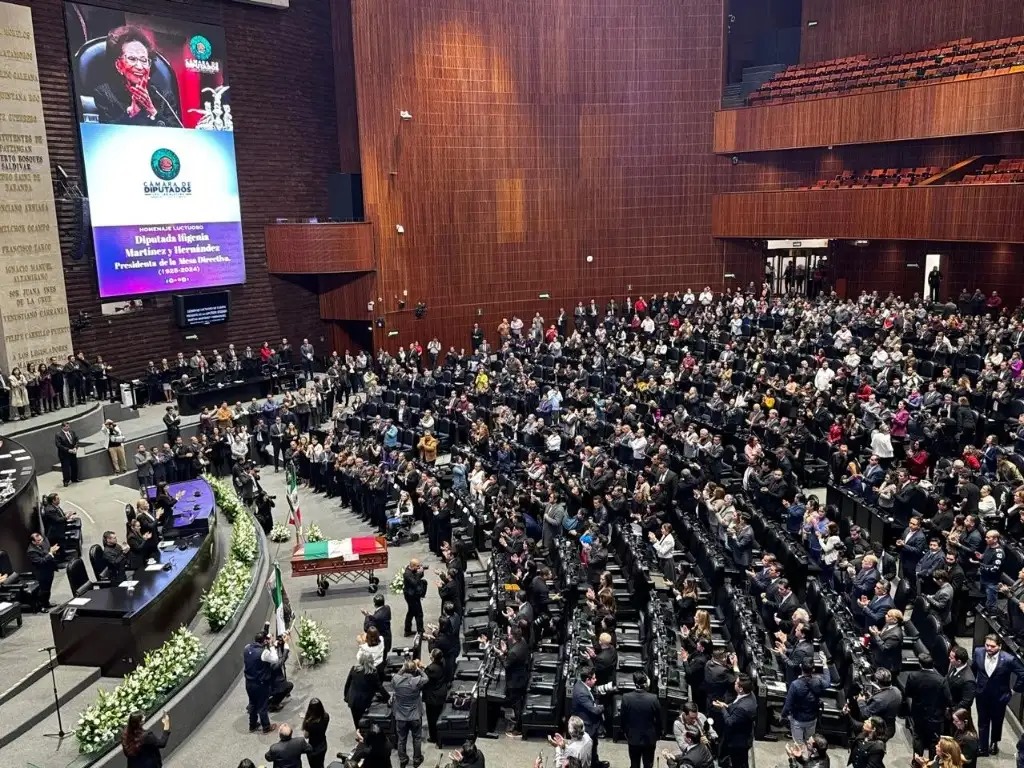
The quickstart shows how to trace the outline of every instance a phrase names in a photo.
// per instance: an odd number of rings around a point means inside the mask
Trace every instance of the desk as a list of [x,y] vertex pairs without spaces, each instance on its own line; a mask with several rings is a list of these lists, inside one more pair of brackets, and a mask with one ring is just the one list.
[[[198,534],[204,535],[210,530],[210,521],[215,512],[215,501],[212,489],[206,481],[201,478],[189,481],[168,484],[168,493],[175,498],[179,492],[185,493],[175,504],[170,525],[164,525],[163,532],[165,539],[176,539]],[[148,498],[152,502],[156,495],[155,486],[147,489]]]
[[[30,571],[31,567],[26,556],[30,533],[38,530],[37,500],[39,495],[35,474],[35,462],[32,456],[22,444],[8,437],[3,437],[0,446],[0,548],[7,552],[16,571]],[[50,437],[51,446],[54,440]]]
[[104,676],[125,676],[140,663],[145,653],[162,645],[174,630],[190,621],[197,613],[203,591],[209,588],[215,576],[213,545],[213,536],[207,535],[204,540],[185,550],[173,548],[160,552],[159,562],[171,568],[157,571],[138,570],[132,578],[138,581],[133,594],[129,594],[127,588],[116,586],[93,590],[82,595],[89,602],[76,608],[75,618],[65,620],[65,614],[72,606],[66,603],[50,612],[50,621],[59,664],[98,667]]
[[219,387],[212,387],[179,392],[178,397],[179,411],[182,416],[199,414],[204,406],[218,407],[223,401],[233,405],[239,401],[247,403],[253,398],[261,399],[272,393],[277,382],[283,379],[293,379],[295,375],[290,372],[281,376],[263,377],[231,382]]

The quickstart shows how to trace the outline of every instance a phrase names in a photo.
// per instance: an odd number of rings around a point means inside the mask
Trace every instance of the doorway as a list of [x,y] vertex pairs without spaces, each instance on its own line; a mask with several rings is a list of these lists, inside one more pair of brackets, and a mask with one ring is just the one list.
[[[925,255],[925,260],[923,274],[923,283],[921,291],[921,297],[928,297],[932,302],[943,301],[945,296],[945,275],[943,271],[943,255],[931,253]],[[942,277],[936,292],[933,297],[931,286],[929,282],[929,277],[934,268],[938,268]]]

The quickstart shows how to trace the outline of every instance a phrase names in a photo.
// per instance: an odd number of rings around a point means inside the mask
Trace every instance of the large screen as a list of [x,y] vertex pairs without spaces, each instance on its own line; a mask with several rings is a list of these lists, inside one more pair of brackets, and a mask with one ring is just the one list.
[[108,298],[240,284],[246,280],[233,135],[234,129],[223,29],[215,26],[67,2],[65,12],[90,209],[100,298]]

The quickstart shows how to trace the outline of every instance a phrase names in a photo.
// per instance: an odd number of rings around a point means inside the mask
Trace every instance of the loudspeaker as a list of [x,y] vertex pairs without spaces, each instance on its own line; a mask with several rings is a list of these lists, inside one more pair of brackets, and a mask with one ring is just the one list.
[[363,191],[361,174],[339,173],[333,173],[328,176],[329,214],[331,219],[339,221],[364,221]]
[[84,260],[92,255],[93,245],[90,207],[88,198],[78,197],[71,202],[74,207],[74,240],[71,253],[71,258],[76,261]]

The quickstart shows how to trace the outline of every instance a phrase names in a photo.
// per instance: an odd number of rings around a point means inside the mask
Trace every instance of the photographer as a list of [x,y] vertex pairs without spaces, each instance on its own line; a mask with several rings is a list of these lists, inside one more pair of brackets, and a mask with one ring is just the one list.
[[428,678],[423,674],[420,660],[407,660],[401,670],[394,675],[393,680],[394,693],[392,700],[392,710],[395,721],[397,748],[400,765],[405,766],[409,761],[407,750],[408,736],[412,734],[413,762],[416,767],[423,762],[421,733],[423,708],[422,697],[422,690],[428,682]]
[[243,667],[248,705],[249,732],[256,732],[258,722],[264,734],[276,729],[277,725],[269,720],[269,708],[271,693],[271,684],[274,667],[280,663],[277,647],[268,633],[266,624],[265,629],[256,635],[253,642],[245,647],[243,654]]

